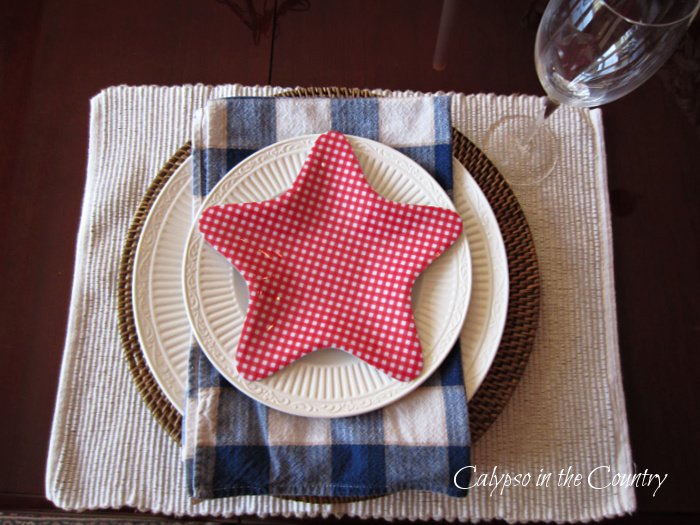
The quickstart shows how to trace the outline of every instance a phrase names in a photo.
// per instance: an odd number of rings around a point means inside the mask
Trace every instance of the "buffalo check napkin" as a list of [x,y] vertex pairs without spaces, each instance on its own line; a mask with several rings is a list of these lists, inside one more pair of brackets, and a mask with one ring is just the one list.
[[[195,499],[264,494],[294,496],[339,497],[367,497],[407,490],[435,491],[461,497],[467,494],[455,484],[455,475],[469,463],[470,447],[467,407],[459,347],[455,347],[438,371],[411,394],[388,406],[363,415],[343,418],[308,418],[289,415],[267,407],[246,396],[222,377],[195,343],[190,356],[188,397],[184,422],[184,453],[189,493]],[[234,98],[211,101],[195,118],[193,157],[193,189],[196,202],[209,193],[216,183],[236,164],[263,147],[287,138],[332,130],[377,140],[398,150],[417,161],[449,192],[452,186],[450,100],[447,96],[355,99],[300,98]],[[466,486],[467,479],[459,479],[459,486]]]

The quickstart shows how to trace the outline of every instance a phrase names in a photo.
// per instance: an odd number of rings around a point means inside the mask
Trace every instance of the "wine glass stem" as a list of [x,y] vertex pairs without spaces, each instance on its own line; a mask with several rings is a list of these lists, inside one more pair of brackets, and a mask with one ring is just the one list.
[[520,139],[520,145],[523,149],[527,149],[537,134],[546,123],[547,119],[560,107],[559,103],[547,97],[545,101],[545,105],[544,110],[540,113],[535,121],[531,125],[524,135]]

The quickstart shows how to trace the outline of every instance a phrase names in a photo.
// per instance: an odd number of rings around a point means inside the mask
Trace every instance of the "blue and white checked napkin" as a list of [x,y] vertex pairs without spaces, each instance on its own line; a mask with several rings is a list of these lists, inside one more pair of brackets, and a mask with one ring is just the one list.
[[[184,423],[186,472],[189,492],[196,499],[265,494],[292,496],[343,497],[375,496],[406,490],[434,491],[462,497],[468,492],[454,485],[455,473],[469,464],[470,450],[467,405],[459,347],[455,347],[438,371],[415,391],[391,405],[363,415],[344,418],[307,418],[289,415],[264,406],[239,391],[222,377],[195,343],[190,356],[188,399]],[[422,165],[448,192],[452,191],[450,98],[443,96],[373,98],[232,98],[211,101],[194,119],[193,184],[195,202],[205,196],[233,166],[256,151],[278,141],[297,136],[334,130],[376,140],[399,150]],[[466,486],[466,479],[460,477],[460,486]]]

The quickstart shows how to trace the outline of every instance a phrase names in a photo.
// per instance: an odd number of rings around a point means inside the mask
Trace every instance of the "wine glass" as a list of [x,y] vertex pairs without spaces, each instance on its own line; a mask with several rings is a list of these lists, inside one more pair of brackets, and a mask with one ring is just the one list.
[[539,118],[518,115],[501,118],[488,129],[483,149],[500,167],[510,182],[516,186],[538,184],[552,172],[559,158],[559,141],[547,122],[550,115],[562,104],[577,107],[594,107],[617,99],[629,93],[651,77],[670,57],[700,7],[700,0],[549,0],[538,29],[535,47],[535,64],[539,79],[547,95]]

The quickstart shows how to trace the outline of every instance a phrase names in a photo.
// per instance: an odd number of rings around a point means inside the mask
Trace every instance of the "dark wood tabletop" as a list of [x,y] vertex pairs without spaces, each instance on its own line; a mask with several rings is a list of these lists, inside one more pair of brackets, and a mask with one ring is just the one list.
[[[44,476],[50,429],[65,336],[86,166],[90,97],[111,85],[160,85],[234,83],[288,86],[339,86],[439,91],[543,94],[534,70],[533,47],[541,0],[458,0],[444,36],[439,71],[434,64],[442,2],[435,0],[124,0],[113,3],[84,0],[0,0],[0,174],[2,191],[0,253],[2,283],[0,325],[0,511],[57,511],[44,497]],[[700,363],[700,33],[696,22],[675,57],[662,71],[635,92],[603,108],[612,211],[618,322],[624,385],[634,459],[638,469],[670,474],[655,498],[649,490],[638,490],[638,514],[618,521],[628,523],[698,523],[700,507],[696,477],[700,467],[700,399],[697,376]]]

